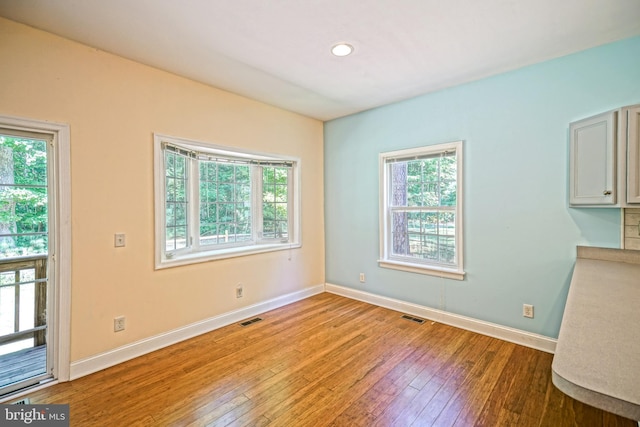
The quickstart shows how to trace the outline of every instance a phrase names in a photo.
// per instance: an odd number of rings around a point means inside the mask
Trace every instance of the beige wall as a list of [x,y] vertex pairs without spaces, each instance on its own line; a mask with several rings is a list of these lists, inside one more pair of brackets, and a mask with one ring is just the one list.
[[[323,160],[323,128],[321,122],[216,89],[0,18],[0,114],[69,124],[71,133],[72,218],[72,291],[71,360],[75,361],[183,326],[312,286],[324,283]],[[154,271],[153,132],[272,153],[291,155],[302,159],[302,248],[205,263]],[[127,316],[127,329],[116,334],[112,330],[113,318],[119,315]],[[126,248],[113,248],[115,232],[127,233]],[[234,288],[242,281],[245,297],[236,300]]]

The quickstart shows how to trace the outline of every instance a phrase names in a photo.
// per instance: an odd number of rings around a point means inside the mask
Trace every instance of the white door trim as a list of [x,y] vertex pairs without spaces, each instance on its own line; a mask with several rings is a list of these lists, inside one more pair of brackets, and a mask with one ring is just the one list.
[[55,319],[51,319],[53,324],[54,344],[54,376],[59,381],[68,381],[70,377],[71,277],[71,181],[70,166],[70,130],[69,125],[40,120],[0,115],[0,126],[7,128],[28,131],[35,131],[54,135],[54,146],[52,162],[53,172],[55,178],[53,191],[55,196],[54,229],[54,240],[53,257],[49,257],[53,262],[53,273],[56,282],[55,293]]

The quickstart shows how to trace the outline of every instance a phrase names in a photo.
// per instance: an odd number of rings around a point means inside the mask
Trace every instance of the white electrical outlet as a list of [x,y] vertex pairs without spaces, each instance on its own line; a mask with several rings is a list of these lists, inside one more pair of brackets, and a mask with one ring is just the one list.
[[530,304],[523,304],[523,316],[529,318],[533,318],[534,316],[534,306]]
[[242,298],[243,296],[243,286],[244,285],[240,284],[236,287],[236,298]]
[[364,273],[360,273],[359,276],[359,280],[361,283],[365,283],[365,275]]
[[123,331],[125,328],[125,318],[124,316],[121,316],[114,318],[114,332],[116,332]]

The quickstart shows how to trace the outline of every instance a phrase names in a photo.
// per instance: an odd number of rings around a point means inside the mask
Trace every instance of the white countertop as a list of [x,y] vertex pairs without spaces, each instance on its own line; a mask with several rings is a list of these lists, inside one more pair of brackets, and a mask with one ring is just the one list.
[[552,366],[553,383],[564,393],[590,405],[636,420],[640,420],[640,251],[578,247],[578,254],[565,309]]

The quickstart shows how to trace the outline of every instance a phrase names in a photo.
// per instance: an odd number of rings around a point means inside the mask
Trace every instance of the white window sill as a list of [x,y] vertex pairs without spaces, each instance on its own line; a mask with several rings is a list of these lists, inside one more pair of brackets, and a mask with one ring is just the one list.
[[301,243],[274,243],[272,244],[266,244],[220,249],[216,250],[182,254],[177,254],[170,258],[165,257],[161,255],[156,258],[155,270],[211,261],[244,256],[269,252],[294,249],[302,247]]
[[458,280],[464,280],[466,272],[454,269],[429,265],[415,264],[397,261],[387,260],[378,260],[379,267],[409,272],[434,276]]

